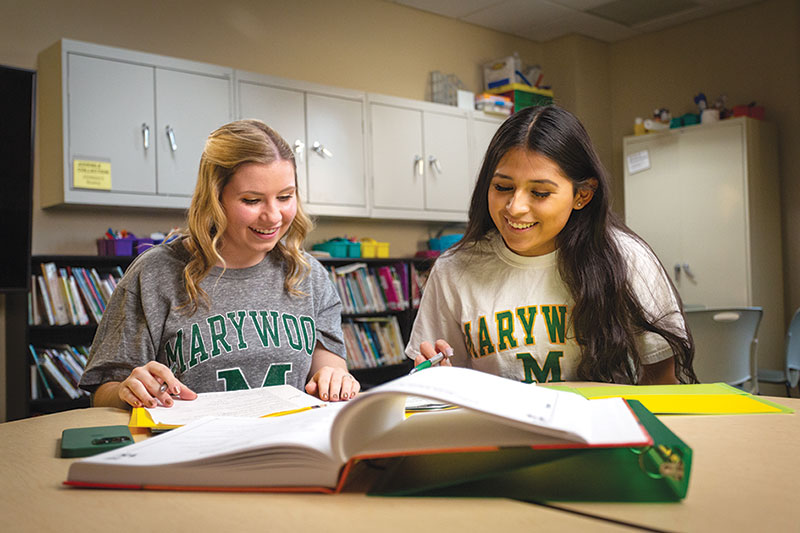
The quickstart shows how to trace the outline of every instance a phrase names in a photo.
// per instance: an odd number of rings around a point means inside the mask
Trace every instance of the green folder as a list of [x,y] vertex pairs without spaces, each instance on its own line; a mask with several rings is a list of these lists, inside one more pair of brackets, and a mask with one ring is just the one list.
[[419,455],[385,460],[377,467],[386,469],[368,493],[372,495],[395,496],[478,497],[499,497],[538,502],[555,501],[672,502],[682,500],[687,494],[692,460],[692,450],[638,401],[632,400],[628,403],[655,443],[645,448],[607,448],[599,447],[559,449],[508,448],[490,451]]

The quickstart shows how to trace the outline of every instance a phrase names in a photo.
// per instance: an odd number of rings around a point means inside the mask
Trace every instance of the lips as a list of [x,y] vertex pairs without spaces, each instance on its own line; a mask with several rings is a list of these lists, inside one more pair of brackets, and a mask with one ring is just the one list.
[[537,222],[514,222],[506,218],[507,223],[514,229],[519,230],[524,230],[534,226]]
[[256,228],[252,227],[249,227],[250,230],[259,235],[268,237],[272,236],[278,232],[279,228],[261,229]]

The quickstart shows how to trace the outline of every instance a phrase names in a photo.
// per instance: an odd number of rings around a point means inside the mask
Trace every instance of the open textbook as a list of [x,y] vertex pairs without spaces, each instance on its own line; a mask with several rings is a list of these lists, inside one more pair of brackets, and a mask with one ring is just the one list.
[[322,406],[326,403],[290,385],[277,385],[265,387],[234,391],[199,393],[196,399],[189,401],[176,399],[171,407],[159,406],[152,408],[132,408],[129,427],[133,431],[138,429],[165,430],[176,428],[208,416],[224,417],[228,416],[256,418],[289,414],[316,407]]
[[[66,484],[89,487],[179,489],[301,490],[331,492],[341,489],[350,469],[361,460],[427,455],[496,452],[511,449],[525,452],[618,448],[648,448],[654,441],[623,398],[589,400],[571,392],[546,389],[463,368],[436,367],[380,385],[347,402],[331,403],[319,409],[309,409],[287,416],[263,418],[208,417],[133,445],[74,462],[70,467]],[[516,468],[521,459],[530,466],[530,457],[500,454],[481,467],[469,466],[469,478],[488,474],[488,470]],[[407,416],[405,406],[409,396],[457,405],[459,409],[432,410]],[[450,472],[449,481],[460,475]]]

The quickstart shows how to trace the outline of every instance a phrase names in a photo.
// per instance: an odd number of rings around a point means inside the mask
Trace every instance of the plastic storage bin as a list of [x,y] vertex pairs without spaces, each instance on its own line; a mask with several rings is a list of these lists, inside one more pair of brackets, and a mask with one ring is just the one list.
[[515,112],[525,108],[540,105],[548,105],[553,103],[554,94],[552,90],[532,87],[522,84],[514,83],[490,89],[487,92],[491,94],[497,94],[505,96],[511,99],[513,103],[513,109]]
[[105,256],[130,256],[134,255],[134,246],[136,239],[130,238],[122,238],[118,239],[97,239],[97,243],[98,255]]
[[313,245],[311,249],[315,250],[328,252],[332,257],[347,258],[345,257],[356,258],[361,257],[361,243],[356,242],[352,242],[346,239],[340,238],[336,238],[325,242]]
[[373,239],[362,239],[361,244],[361,256],[365,258],[389,258],[389,242],[380,242]]
[[444,235],[440,237],[431,239],[428,242],[430,250],[437,251],[443,251],[449,248],[454,245],[463,238],[463,234],[455,234],[451,235]]

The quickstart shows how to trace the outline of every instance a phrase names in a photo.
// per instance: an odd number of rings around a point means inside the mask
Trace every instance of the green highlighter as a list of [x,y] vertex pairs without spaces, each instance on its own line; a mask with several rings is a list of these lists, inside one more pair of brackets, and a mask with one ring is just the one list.
[[61,458],[86,457],[128,445],[134,442],[128,427],[124,425],[107,426],[63,429],[61,441]]

